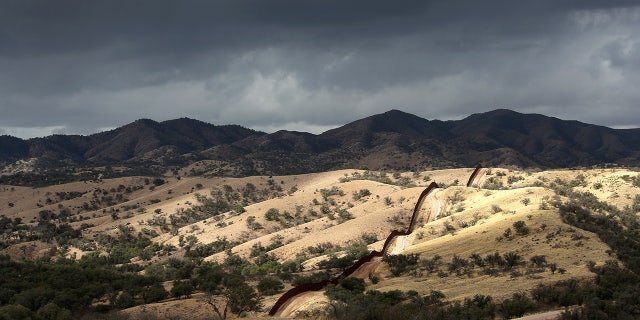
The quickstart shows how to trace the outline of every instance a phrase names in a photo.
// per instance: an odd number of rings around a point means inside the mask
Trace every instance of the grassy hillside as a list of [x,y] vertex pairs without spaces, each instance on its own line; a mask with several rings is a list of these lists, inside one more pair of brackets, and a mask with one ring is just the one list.
[[[489,318],[488,306],[494,305],[493,315],[499,317],[519,313],[506,306],[526,298],[533,304],[527,312],[561,305],[535,296],[534,288],[574,280],[580,287],[600,285],[602,268],[617,262],[635,275],[631,253],[605,230],[627,230],[625,244],[638,240],[637,215],[640,210],[640,179],[637,172],[621,169],[557,170],[539,172],[494,168],[485,171],[476,187],[464,187],[472,169],[456,169],[406,173],[347,170],[292,176],[260,176],[243,178],[165,177],[130,177],[69,183],[39,188],[0,185],[0,217],[2,267],[7,270],[38,270],[44,274],[33,277],[41,279],[71,267],[79,273],[111,273],[136,285],[104,284],[97,279],[91,294],[45,281],[35,284],[5,280],[0,297],[0,312],[44,313],[49,309],[76,317],[187,318],[213,318],[227,306],[229,318],[242,313],[262,318],[281,293],[297,284],[333,277],[369,250],[380,250],[385,237],[394,229],[404,230],[419,194],[433,180],[442,187],[421,207],[419,225],[410,236],[396,243],[395,256],[383,258],[357,275],[369,294],[359,293],[360,282],[329,288],[328,295],[323,292],[308,293],[289,306],[283,316],[325,317],[324,307],[342,311],[329,318],[348,318],[363,302],[384,300],[382,314],[403,306],[408,311],[420,300],[424,308],[455,308],[455,301],[491,296],[490,303],[481,303]],[[83,294],[81,302],[69,303],[54,294],[65,290],[71,296]],[[598,227],[597,217],[606,217],[616,225]],[[424,223],[433,210],[439,215],[434,222]],[[587,215],[576,208],[590,210]],[[36,292],[24,291],[35,286]]]

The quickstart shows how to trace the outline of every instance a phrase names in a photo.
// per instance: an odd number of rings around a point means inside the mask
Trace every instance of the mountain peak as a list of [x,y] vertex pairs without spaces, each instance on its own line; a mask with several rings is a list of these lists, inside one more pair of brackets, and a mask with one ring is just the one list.
[[182,117],[180,118],[162,121],[161,124],[165,125],[168,124],[195,124],[212,126],[214,125],[200,120],[187,117]]
[[393,109],[386,112],[368,117],[351,123],[346,125],[356,124],[359,126],[365,126],[367,129],[378,132],[406,132],[407,130],[412,131],[420,127],[428,126],[429,121],[416,115],[395,109]]
[[233,125],[216,126],[196,119],[182,118],[160,122],[148,119],[140,119],[119,128],[86,136],[54,136],[25,141],[17,138],[0,137],[0,164],[27,158],[47,158],[65,163],[100,164],[124,164],[128,163],[187,165],[198,159],[215,159],[220,167],[236,175],[251,173],[288,174],[367,166],[375,170],[397,169],[408,170],[415,168],[445,166],[473,166],[479,162],[489,165],[509,165],[551,167],[585,166],[604,163],[615,163],[637,165],[640,161],[640,130],[618,130],[535,114],[525,114],[507,109],[498,109],[451,121],[430,120],[396,109],[367,117],[317,135],[288,131],[284,131],[268,134]]
[[392,109],[390,110],[385,112],[381,114],[378,114],[378,116],[389,116],[393,117],[404,116],[410,116],[415,117],[415,115],[409,113],[396,109]]
[[151,119],[146,118],[142,118],[137,120],[135,120],[132,124],[152,125],[155,125],[159,123]]
[[466,118],[477,119],[490,119],[494,118],[513,117],[524,116],[529,114],[525,114],[509,109],[499,108],[501,109],[496,109],[485,112],[471,114]]

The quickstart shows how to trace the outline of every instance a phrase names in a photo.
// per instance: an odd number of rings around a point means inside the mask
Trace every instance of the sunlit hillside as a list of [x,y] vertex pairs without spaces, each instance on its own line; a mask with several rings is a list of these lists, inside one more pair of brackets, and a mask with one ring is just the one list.
[[[637,172],[623,169],[528,171],[504,168],[484,169],[472,187],[465,187],[473,169],[455,169],[414,172],[377,172],[361,170],[345,170],[293,176],[260,176],[243,178],[165,177],[134,177],[77,182],[38,188],[2,186],[0,197],[2,220],[2,253],[17,261],[39,261],[111,265],[122,272],[133,272],[147,279],[141,289],[114,287],[96,295],[87,304],[111,315],[157,318],[187,312],[195,318],[211,318],[227,304],[232,286],[219,279],[214,285],[207,285],[207,270],[220,270],[221,274],[242,276],[244,282],[258,294],[262,307],[231,308],[228,317],[244,314],[262,318],[285,291],[301,283],[334,277],[370,250],[381,250],[384,241],[391,230],[405,230],[420,194],[432,181],[440,186],[425,201],[419,212],[417,225],[411,235],[396,241],[391,255],[398,257],[416,257],[414,262],[400,267],[388,257],[353,275],[363,279],[367,290],[410,292],[414,295],[427,297],[436,292],[443,295],[442,301],[450,302],[478,295],[488,295],[497,303],[510,299],[515,294],[528,292],[540,285],[549,285],[569,279],[591,283],[595,277],[593,267],[618,258],[616,252],[596,234],[567,223],[559,211],[564,202],[578,201],[595,212],[611,214],[610,219],[624,219],[625,214],[637,215],[640,208],[640,179]],[[278,314],[282,317],[319,317],[332,302],[322,290],[303,294]],[[153,281],[159,281],[167,294],[148,300],[144,293]],[[85,308],[82,314],[97,316]],[[3,304],[15,302],[10,296]],[[181,292],[176,286],[188,287]]]

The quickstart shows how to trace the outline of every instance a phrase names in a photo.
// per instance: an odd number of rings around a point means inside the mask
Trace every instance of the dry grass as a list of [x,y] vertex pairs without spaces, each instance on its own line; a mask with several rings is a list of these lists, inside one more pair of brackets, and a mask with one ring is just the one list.
[[[554,194],[547,186],[557,179],[565,181],[583,180],[574,190],[591,192],[600,199],[621,208],[631,204],[640,189],[632,185],[629,178],[637,176],[637,172],[619,169],[565,170],[526,172],[494,167],[480,181],[481,185],[492,178],[502,182],[504,189],[498,190],[464,187],[472,170],[467,168],[401,174],[418,186],[409,188],[366,180],[340,182],[341,178],[350,177],[360,170],[345,170],[314,174],[278,177],[217,178],[166,178],[167,183],[151,190],[142,177],[119,178],[95,182],[81,182],[35,189],[22,187],[0,186],[0,206],[3,214],[10,218],[21,217],[25,221],[35,221],[41,209],[57,211],[63,207],[77,212],[97,188],[107,190],[121,186],[144,186],[126,195],[129,200],[104,209],[80,212],[84,220],[73,223],[76,228],[83,223],[94,224],[84,232],[87,238],[103,233],[114,234],[118,225],[128,225],[136,231],[152,227],[144,222],[152,218],[158,209],[167,215],[196,204],[195,193],[205,194],[224,185],[230,185],[236,190],[251,182],[259,189],[267,187],[270,178],[284,190],[282,196],[245,206],[244,214],[224,214],[225,227],[216,226],[217,221],[210,219],[180,228],[176,234],[162,233],[152,241],[179,247],[179,236],[195,235],[201,245],[223,237],[233,241],[243,241],[231,250],[247,258],[254,244],[268,245],[276,234],[282,237],[284,245],[270,252],[281,261],[291,260],[311,246],[325,241],[343,247],[360,240],[363,232],[375,233],[379,240],[369,248],[379,250],[384,239],[391,230],[405,227],[393,221],[407,221],[419,194],[432,180],[447,186],[432,198],[440,202],[441,210],[439,219],[425,225],[419,224],[413,234],[406,239],[404,253],[419,253],[423,259],[439,255],[446,264],[455,255],[466,258],[475,253],[483,256],[494,253],[516,252],[526,260],[535,255],[545,255],[548,261],[566,270],[565,274],[545,272],[527,276],[491,276],[474,273],[472,277],[451,275],[444,278],[424,272],[411,276],[391,277],[384,263],[375,270],[386,279],[375,285],[369,283],[367,289],[388,290],[415,290],[423,294],[437,289],[453,300],[480,293],[489,294],[499,300],[519,291],[526,291],[539,283],[549,283],[572,277],[592,277],[585,264],[589,261],[602,262],[611,258],[607,253],[608,248],[596,235],[564,225],[554,207],[541,208]],[[190,310],[199,310],[194,318],[211,316],[201,296],[137,307],[126,311],[131,317],[136,318],[146,312],[163,315],[168,313],[189,314]],[[309,216],[309,210],[320,211],[322,201],[321,189],[339,188],[345,194],[331,196],[331,209],[347,209],[353,219],[342,222],[323,215]],[[284,227],[277,222],[265,220],[264,213],[271,208],[292,212],[301,211],[309,220],[290,227]],[[20,245],[34,246],[28,258],[43,254],[54,245],[42,243],[11,245],[2,251],[18,258],[25,255]],[[531,231],[527,236],[514,235],[511,239],[496,240],[517,221],[524,221]],[[326,298],[320,293],[314,293],[297,302],[298,310],[315,309]],[[64,191],[87,192],[81,197],[47,204],[47,198]],[[251,215],[264,229],[250,230],[245,222]],[[307,271],[315,269],[315,264],[324,257],[311,258],[304,264]],[[425,202],[421,212],[423,218],[438,207]],[[372,194],[361,199],[354,198],[353,193],[366,188]],[[113,220],[108,212],[111,208],[119,209],[120,220]],[[135,206],[145,210],[129,210],[130,217],[125,217],[124,206]],[[273,296],[264,301],[267,310],[278,297]],[[225,256],[223,252],[204,259],[217,261]],[[82,252],[73,247],[70,252],[80,257]],[[298,190],[288,196],[287,191],[294,187]],[[446,225],[454,226],[455,230],[446,231]],[[182,256],[180,249],[174,256]]]

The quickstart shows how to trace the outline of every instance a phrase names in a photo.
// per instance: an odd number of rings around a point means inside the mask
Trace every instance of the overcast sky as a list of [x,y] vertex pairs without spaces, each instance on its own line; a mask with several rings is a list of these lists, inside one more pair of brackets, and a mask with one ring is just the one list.
[[429,119],[460,119],[471,114],[504,108],[619,128],[640,127],[640,2],[607,0],[453,1],[238,0],[216,1],[114,0],[110,1],[70,0],[0,0],[0,133],[24,138],[55,133],[87,134],[120,126],[144,117],[160,121],[187,116],[215,124],[236,124],[269,132],[284,129],[318,133],[367,116],[397,109]]

